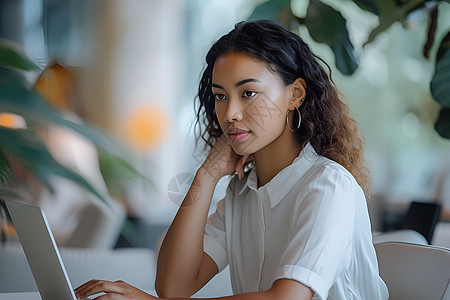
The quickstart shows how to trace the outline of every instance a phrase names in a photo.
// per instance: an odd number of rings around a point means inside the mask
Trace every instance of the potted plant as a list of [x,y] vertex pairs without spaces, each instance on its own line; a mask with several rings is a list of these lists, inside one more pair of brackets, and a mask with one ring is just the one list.
[[[343,75],[352,75],[359,66],[359,59],[349,35],[346,25],[347,21],[339,11],[319,0],[309,0],[306,15],[301,17],[297,16],[292,9],[292,6],[297,0],[270,0],[257,5],[248,20],[264,18],[274,19],[288,27],[293,24],[304,26],[308,29],[310,36],[317,42],[328,45],[334,53],[336,67]],[[393,23],[400,22],[405,25],[407,17],[414,12],[428,15],[429,20],[427,33],[423,48],[423,56],[428,59],[430,51],[435,42],[435,36],[440,5],[449,5],[449,0],[438,0],[434,1],[418,0],[399,1],[389,0],[385,1],[367,0],[352,0],[359,8],[376,16],[379,22],[377,26],[371,30],[363,47],[374,41],[377,36],[389,28]],[[435,63],[435,72],[430,84],[431,94],[441,107],[439,115],[435,123],[435,129],[443,138],[450,138],[450,30],[440,42]]]
[[[83,120],[75,122],[65,117],[63,113],[49,104],[35,88],[33,83],[26,77],[31,74],[39,74],[43,71],[34,63],[14,44],[5,40],[0,40],[0,199],[7,197],[20,198],[19,188],[27,176],[32,176],[52,192],[53,188],[50,179],[54,176],[61,176],[79,185],[96,196],[100,200],[108,204],[108,199],[87,180],[73,170],[63,165],[55,159],[38,133],[50,126],[58,126],[73,131],[92,142],[98,150],[101,171],[107,186],[117,188],[112,191],[117,193],[118,182],[139,176],[149,181],[138,173],[129,161],[130,153],[106,133],[102,130]],[[4,202],[0,201],[0,217],[7,214]],[[126,223],[123,234],[130,236],[130,224]],[[5,232],[0,225],[0,232],[3,241],[5,238]]]

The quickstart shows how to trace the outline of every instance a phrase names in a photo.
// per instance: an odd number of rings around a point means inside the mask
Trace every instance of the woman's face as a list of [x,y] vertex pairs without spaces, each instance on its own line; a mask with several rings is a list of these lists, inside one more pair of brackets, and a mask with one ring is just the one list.
[[213,68],[212,79],[212,91],[215,96],[215,110],[220,125],[227,139],[236,153],[241,155],[254,153],[268,146],[276,146],[275,141],[283,134],[292,134],[286,126],[286,114],[289,108],[293,109],[291,86],[285,86],[280,77],[269,69],[266,62],[240,52],[231,52],[217,58]]

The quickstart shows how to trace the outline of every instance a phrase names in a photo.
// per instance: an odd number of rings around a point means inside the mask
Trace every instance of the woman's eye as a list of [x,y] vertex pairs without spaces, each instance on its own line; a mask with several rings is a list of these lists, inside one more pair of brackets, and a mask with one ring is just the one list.
[[244,97],[246,98],[250,98],[254,97],[257,93],[253,91],[245,91],[243,94]]
[[226,98],[224,94],[215,94],[214,96],[217,101],[220,101],[225,99]]

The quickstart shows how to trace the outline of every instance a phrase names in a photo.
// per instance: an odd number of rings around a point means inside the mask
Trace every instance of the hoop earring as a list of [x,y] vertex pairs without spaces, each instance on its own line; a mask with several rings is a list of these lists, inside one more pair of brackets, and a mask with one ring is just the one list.
[[[300,111],[299,111],[298,107],[295,107],[296,111],[297,109],[299,119],[298,122],[297,129],[299,129],[301,124],[301,120],[302,120]],[[289,124],[288,113],[289,115],[289,109],[287,112],[286,119],[287,125],[290,131],[293,132],[294,132],[294,129],[291,128]]]

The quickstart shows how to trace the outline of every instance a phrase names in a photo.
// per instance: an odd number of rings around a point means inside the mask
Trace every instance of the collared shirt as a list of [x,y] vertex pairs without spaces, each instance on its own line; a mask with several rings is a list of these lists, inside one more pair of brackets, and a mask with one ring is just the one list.
[[216,212],[208,218],[204,239],[204,251],[214,260],[220,271],[230,264],[231,285],[235,294],[269,290],[277,279],[285,278],[295,280],[311,288],[315,293],[314,299],[388,299],[387,287],[379,276],[377,260],[372,242],[371,229],[364,193],[352,175],[344,168],[335,162],[324,157],[317,155],[312,146],[308,143],[291,165],[283,169],[269,182],[261,187],[257,187],[257,175],[254,167],[241,181],[234,177],[228,186],[225,198],[218,203]]

